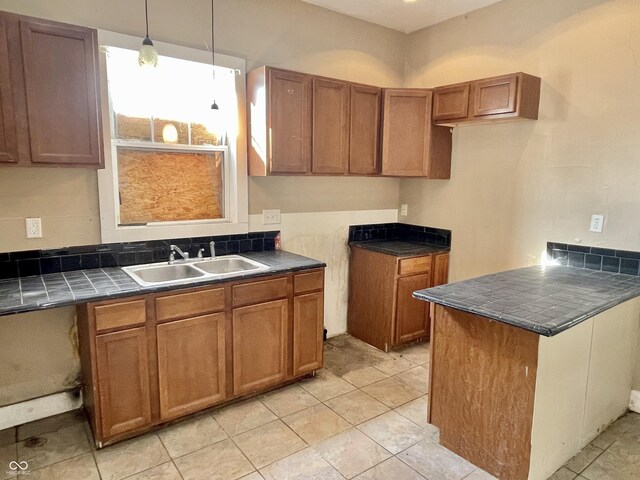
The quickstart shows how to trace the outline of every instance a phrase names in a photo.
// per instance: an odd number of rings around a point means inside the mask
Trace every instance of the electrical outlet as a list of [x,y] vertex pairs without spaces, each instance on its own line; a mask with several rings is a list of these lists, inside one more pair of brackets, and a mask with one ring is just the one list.
[[592,215],[591,220],[590,227],[590,231],[593,232],[602,233],[603,229],[604,220],[604,216],[602,215]]
[[407,216],[408,214],[408,204],[401,204],[400,209],[400,215],[403,216]]
[[281,224],[281,212],[278,208],[273,210],[263,210],[263,225],[274,224]]
[[25,218],[26,228],[26,238],[42,238],[42,231],[41,218]]

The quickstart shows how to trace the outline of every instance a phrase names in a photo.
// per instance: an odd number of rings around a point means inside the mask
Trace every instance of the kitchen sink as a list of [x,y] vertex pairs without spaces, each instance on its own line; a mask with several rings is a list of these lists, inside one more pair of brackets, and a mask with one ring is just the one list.
[[255,270],[261,270],[264,265],[238,256],[231,257],[221,257],[194,263],[197,268],[208,273],[224,275],[238,273],[244,273]]
[[220,257],[204,259],[194,259],[183,263],[169,264],[165,262],[151,264],[123,267],[122,270],[141,286],[154,286],[186,283],[218,278],[225,278],[248,273],[268,270],[269,267],[261,263],[236,255],[229,255]]

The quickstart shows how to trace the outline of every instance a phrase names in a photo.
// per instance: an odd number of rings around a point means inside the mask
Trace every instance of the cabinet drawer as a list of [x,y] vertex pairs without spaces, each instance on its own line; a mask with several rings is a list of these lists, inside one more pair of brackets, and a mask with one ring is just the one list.
[[426,273],[431,271],[432,265],[432,258],[429,254],[429,256],[417,257],[400,260],[399,265],[399,274],[402,275],[420,273]]
[[255,282],[234,286],[232,291],[233,305],[234,307],[243,305],[247,305],[282,298],[287,296],[287,277],[277,278],[277,279]]
[[158,321],[168,320],[177,318],[188,317],[224,310],[225,306],[225,299],[224,288],[217,288],[180,294],[171,295],[160,297],[156,299],[156,317]]
[[296,294],[314,291],[318,290],[322,290],[324,285],[324,278],[323,271],[319,270],[321,271],[317,271],[295,275],[294,280],[294,293]]
[[112,304],[102,305],[94,307],[96,330],[98,332],[112,329],[128,327],[140,325],[144,325],[146,320],[145,299],[137,300]]

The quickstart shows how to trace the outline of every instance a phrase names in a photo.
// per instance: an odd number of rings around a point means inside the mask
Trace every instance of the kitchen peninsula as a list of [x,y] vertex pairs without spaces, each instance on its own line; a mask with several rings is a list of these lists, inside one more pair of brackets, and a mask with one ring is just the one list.
[[545,480],[627,410],[640,329],[640,276],[565,266],[534,266],[490,275],[415,292],[414,297],[436,304],[431,336],[432,352],[429,421],[440,429],[440,444],[501,479],[518,480]]

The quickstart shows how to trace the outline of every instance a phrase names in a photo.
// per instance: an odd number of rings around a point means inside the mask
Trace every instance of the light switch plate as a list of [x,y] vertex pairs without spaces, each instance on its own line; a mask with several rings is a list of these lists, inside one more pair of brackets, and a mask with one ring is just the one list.
[[592,215],[591,219],[590,230],[591,232],[602,233],[603,229],[604,217],[604,215]]
[[42,231],[41,218],[25,218],[26,232],[26,238],[42,238]]
[[274,224],[281,224],[281,211],[278,209],[274,209],[272,210],[263,210],[263,225]]

